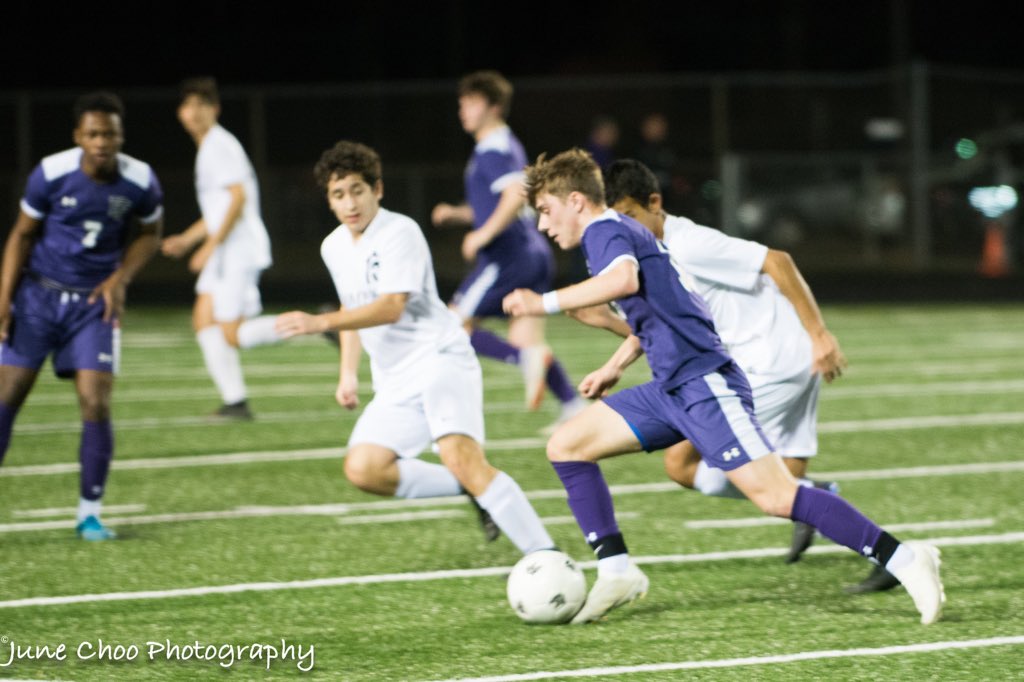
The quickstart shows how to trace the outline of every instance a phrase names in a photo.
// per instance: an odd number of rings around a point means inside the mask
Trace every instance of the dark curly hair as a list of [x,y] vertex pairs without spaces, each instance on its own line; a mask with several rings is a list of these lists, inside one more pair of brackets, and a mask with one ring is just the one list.
[[359,174],[371,186],[375,185],[382,177],[382,168],[380,158],[376,151],[366,145],[357,142],[342,140],[329,149],[323,152],[313,171],[315,180],[321,188],[326,189],[333,175],[342,178],[351,174]]

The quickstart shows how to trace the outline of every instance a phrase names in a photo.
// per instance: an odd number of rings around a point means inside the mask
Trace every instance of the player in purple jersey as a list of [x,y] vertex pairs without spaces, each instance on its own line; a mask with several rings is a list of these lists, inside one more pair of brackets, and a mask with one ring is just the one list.
[[[100,92],[83,96],[74,104],[74,137],[77,147],[46,157],[30,174],[17,218],[4,247],[0,287],[0,462],[6,452],[16,414],[30,391],[47,356],[51,355],[55,373],[62,378],[74,378],[83,424],[79,454],[81,466],[77,534],[85,540],[108,540],[115,534],[98,519],[113,451],[110,403],[119,350],[118,321],[124,307],[126,287],[157,250],[162,229],[162,190],[150,166],[120,152],[123,142],[123,105],[115,95]],[[140,224],[137,233],[130,232],[134,221]]]
[[481,71],[466,75],[459,83],[459,117],[465,131],[475,138],[476,144],[465,173],[466,204],[457,206],[441,203],[434,208],[431,219],[435,225],[472,224],[474,228],[463,239],[462,255],[469,262],[475,262],[473,269],[455,293],[451,306],[463,320],[476,354],[520,366],[526,385],[526,406],[532,410],[539,408],[547,387],[561,402],[560,422],[566,420],[585,406],[562,367],[545,343],[543,318],[521,318],[510,320],[507,341],[480,326],[479,318],[503,316],[501,302],[504,296],[520,287],[542,292],[550,288],[554,274],[554,262],[550,247],[535,228],[534,218],[525,203],[522,188],[523,168],[528,164],[524,149],[506,123],[513,92],[512,86],[499,72]]
[[648,579],[630,558],[615,517],[611,496],[597,461],[610,456],[665,447],[687,438],[710,464],[726,471],[731,482],[766,513],[811,524],[827,537],[885,566],[907,588],[925,625],[938,619],[945,597],[939,574],[938,549],[923,542],[899,542],[838,496],[826,490],[798,485],[764,436],[754,414],[749,383],[722,346],[703,300],[689,288],[687,275],[678,269],[665,248],[643,225],[606,207],[601,172],[586,152],[574,149],[529,167],[525,173],[529,199],[539,212],[539,227],[565,249],[582,246],[592,278],[543,295],[521,288],[504,299],[505,312],[516,316],[549,314],[617,301],[633,332],[608,364],[584,378],[580,390],[586,396],[601,396],[616,383],[623,369],[645,352],[654,381],[624,390],[595,403],[560,427],[548,441],[547,454],[568,493],[568,502],[579,525],[598,558],[598,577],[574,623],[597,620],[610,610],[643,596],[648,588]]

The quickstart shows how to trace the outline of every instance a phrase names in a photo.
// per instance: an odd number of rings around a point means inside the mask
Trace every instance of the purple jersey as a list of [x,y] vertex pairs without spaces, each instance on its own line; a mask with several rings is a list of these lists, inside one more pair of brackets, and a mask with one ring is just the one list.
[[21,208],[25,214],[42,222],[40,234],[31,251],[27,266],[28,271],[73,289],[92,289],[117,269],[127,240],[131,216],[144,223],[156,222],[162,215],[162,192],[159,182],[149,165],[124,154],[117,154],[118,176],[108,183],[95,181],[81,170],[82,149],[76,147],[44,158],[29,176]]
[[[468,205],[472,208],[475,228],[479,228],[495,211],[503,190],[513,183],[522,181],[527,160],[523,146],[508,127],[502,127],[488,135],[476,145],[465,172],[465,192]],[[545,238],[537,231],[534,219],[521,213],[505,230],[479,252],[482,260],[510,263],[519,262],[528,251],[550,259],[551,248]]]
[[711,316],[702,299],[683,285],[683,275],[669,257],[667,249],[645,228],[633,219],[608,210],[585,228],[581,243],[591,274],[599,274],[625,260],[632,260],[639,268],[639,292],[617,301],[635,335],[640,339],[655,381],[663,390],[671,391],[689,380],[711,372],[731,361],[713,325]]

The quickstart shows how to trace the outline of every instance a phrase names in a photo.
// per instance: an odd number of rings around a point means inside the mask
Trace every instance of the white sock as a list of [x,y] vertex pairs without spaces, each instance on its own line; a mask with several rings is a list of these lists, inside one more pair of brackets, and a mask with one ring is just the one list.
[[482,494],[476,498],[477,502],[489,513],[496,524],[501,530],[524,554],[542,549],[549,549],[556,546],[518,484],[507,474],[501,471]]
[[99,517],[102,505],[102,499],[93,500],[89,500],[80,497],[77,513],[77,521],[82,522],[86,517],[93,516]]
[[745,495],[730,482],[725,473],[720,469],[710,467],[702,460],[698,465],[694,480],[694,488],[706,496],[745,499]]
[[629,564],[629,554],[620,554],[598,560],[598,575],[619,575],[623,574],[627,571]]
[[221,395],[224,404],[234,404],[245,400],[247,396],[238,350],[230,345],[225,338],[222,329],[216,324],[200,330],[196,336],[209,374]]
[[900,543],[889,560],[885,565],[885,568],[888,572],[893,573],[910,564],[913,560],[915,556],[914,550],[903,543]]
[[247,349],[256,346],[274,344],[285,339],[274,330],[276,316],[266,315],[246,320],[239,326],[237,334],[240,349]]
[[405,459],[399,458],[397,462],[399,473],[399,481],[395,496],[403,498],[421,498],[451,496],[462,494],[462,488],[458,481],[448,469],[442,465],[428,462],[415,458]]

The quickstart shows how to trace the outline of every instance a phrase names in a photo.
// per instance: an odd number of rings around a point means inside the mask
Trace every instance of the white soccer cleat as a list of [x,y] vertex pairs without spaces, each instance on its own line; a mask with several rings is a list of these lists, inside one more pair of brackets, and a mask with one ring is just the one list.
[[524,378],[525,386],[525,400],[527,409],[536,410],[541,406],[546,390],[546,374],[553,360],[551,350],[545,345],[540,344],[520,349],[520,356],[519,365]]
[[613,574],[599,575],[595,583],[589,592],[582,608],[571,621],[572,624],[583,624],[599,620],[611,610],[630,603],[645,596],[649,588],[649,578],[630,560],[628,570],[622,574]]
[[934,546],[918,541],[911,541],[904,544],[914,552],[914,559],[907,565],[891,572],[903,585],[912,598],[916,607],[921,614],[921,623],[927,625],[935,622],[939,618],[946,599],[939,572],[941,562],[939,550]]

